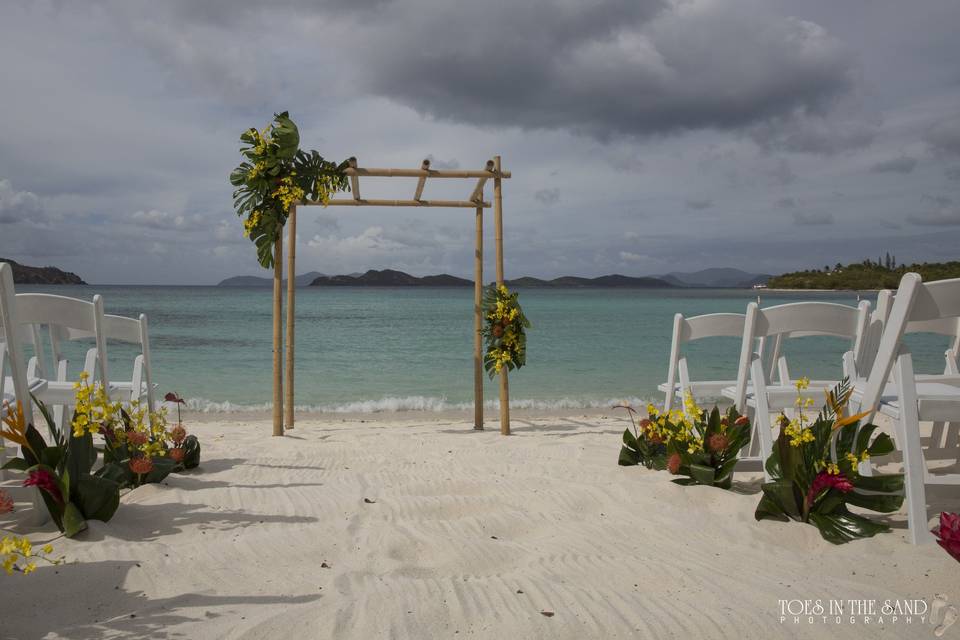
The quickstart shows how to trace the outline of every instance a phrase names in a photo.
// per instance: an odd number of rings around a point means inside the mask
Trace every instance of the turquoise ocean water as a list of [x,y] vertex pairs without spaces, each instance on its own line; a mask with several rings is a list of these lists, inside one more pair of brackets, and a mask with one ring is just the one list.
[[[472,405],[472,289],[300,288],[297,297],[296,404],[309,411],[352,412],[465,409]],[[534,326],[528,334],[528,366],[510,376],[511,404],[521,408],[548,409],[609,406],[613,401],[652,399],[665,376],[673,313],[742,312],[757,292],[746,290],[559,290],[521,289],[521,301]],[[104,298],[107,313],[134,316],[142,312],[149,316],[154,376],[162,392],[173,390],[190,399],[193,409],[208,411],[264,410],[271,398],[271,290],[264,288],[89,286],[18,287],[18,291],[36,291],[88,298],[99,292]],[[786,349],[793,375],[837,376],[844,341],[828,338],[804,338],[790,341]],[[734,377],[740,340],[719,338],[689,345],[692,377],[717,379]],[[947,338],[923,335],[908,337],[919,370],[941,373]],[[857,293],[762,293],[763,306],[813,299],[856,305]],[[134,352],[121,344],[110,344],[108,354],[113,371],[128,375]],[[71,374],[78,372],[86,345],[75,344],[71,348]],[[486,381],[487,405],[496,405],[497,383]]]

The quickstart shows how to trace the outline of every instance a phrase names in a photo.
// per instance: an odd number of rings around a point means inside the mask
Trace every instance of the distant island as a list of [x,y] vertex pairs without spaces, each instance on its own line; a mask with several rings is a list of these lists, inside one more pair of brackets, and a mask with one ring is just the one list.
[[[247,276],[235,276],[221,281],[216,286],[231,287],[270,287],[273,283],[272,277]],[[309,286],[316,278],[326,276],[322,273],[314,271],[295,276],[294,282],[297,287],[304,287]],[[286,278],[282,281],[286,284]]]
[[[446,274],[418,277],[399,271],[387,269],[383,270],[371,270],[359,275],[322,276],[314,280],[310,286],[335,286],[358,287],[366,286],[391,287],[423,286],[434,287],[469,287],[474,285],[470,280]],[[610,275],[594,278],[586,278],[566,276],[550,280],[528,277],[506,280],[505,284],[510,287],[541,288],[612,287],[635,288],[671,288],[675,285],[656,278]]]
[[50,266],[40,267],[27,266],[5,258],[0,258],[0,262],[6,262],[12,266],[14,284],[41,284],[45,285],[56,284],[87,285],[76,273],[66,272],[58,268]]
[[[591,278],[574,276],[563,276],[551,279],[544,279],[527,276],[507,280],[506,284],[511,287],[536,288],[749,288],[756,284],[765,283],[771,276],[763,274],[754,274],[733,268],[713,268],[692,272],[673,272],[665,275],[636,277],[614,274]],[[295,281],[297,287],[314,286],[339,287],[469,287],[473,285],[472,280],[446,274],[431,275],[419,277],[397,270],[386,269],[340,275],[328,275],[317,272],[310,272],[296,276]],[[255,276],[236,276],[221,281],[217,286],[232,287],[272,287],[272,278]]]
[[838,264],[833,267],[825,266],[823,270],[814,269],[789,273],[771,278],[767,283],[768,288],[791,289],[862,290],[896,289],[903,274],[909,272],[916,272],[926,281],[955,278],[960,277],[960,262],[956,261],[941,263],[925,263],[906,265],[897,265],[896,259],[888,254],[885,259],[879,259],[875,262],[868,259],[860,263],[844,265]]
[[680,287],[715,288],[751,288],[756,285],[765,284],[772,276],[768,274],[756,274],[733,268],[710,268],[692,272],[673,272],[663,275],[657,275],[653,276]]

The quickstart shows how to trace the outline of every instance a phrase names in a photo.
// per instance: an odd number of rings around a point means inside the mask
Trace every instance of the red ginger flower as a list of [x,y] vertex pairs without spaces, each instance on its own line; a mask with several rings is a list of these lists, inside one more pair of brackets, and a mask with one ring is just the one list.
[[668,470],[670,473],[675,475],[679,473],[681,462],[681,458],[678,453],[674,453],[668,458],[667,465]]
[[939,527],[933,529],[932,532],[937,538],[938,544],[945,549],[950,556],[959,561],[960,561],[960,514],[945,512],[940,513]]
[[6,490],[0,489],[0,514],[11,513],[14,509],[14,502],[12,496]]
[[808,492],[806,499],[808,506],[812,505],[815,499],[820,493],[826,489],[833,488],[845,494],[853,490],[854,487],[844,474],[831,474],[821,470],[814,479]]
[[729,445],[729,438],[727,435],[720,433],[716,433],[709,437],[708,443],[710,450],[714,452],[720,453],[725,451]]
[[169,450],[169,455],[172,460],[177,463],[181,463],[184,459],[186,453],[185,448],[181,447],[177,447]]
[[43,468],[39,468],[29,472],[28,478],[24,481],[23,486],[35,486],[39,489],[46,492],[59,504],[63,505],[63,497],[57,480],[51,472]]
[[147,458],[134,458],[129,461],[129,466],[132,472],[138,475],[144,475],[150,473],[153,469],[153,464],[151,459]]

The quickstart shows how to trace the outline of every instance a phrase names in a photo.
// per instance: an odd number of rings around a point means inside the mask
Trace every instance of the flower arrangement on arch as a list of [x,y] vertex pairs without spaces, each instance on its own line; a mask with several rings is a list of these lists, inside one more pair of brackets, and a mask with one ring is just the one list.
[[480,334],[486,339],[486,350],[484,356],[484,366],[491,379],[505,367],[509,370],[518,369],[526,364],[526,330],[532,326],[524,314],[518,300],[519,293],[511,292],[505,285],[491,285],[485,290],[483,300],[483,315],[486,323]]
[[231,172],[230,182],[236,188],[233,195],[236,214],[244,220],[244,235],[254,242],[260,264],[265,268],[271,268],[274,262],[273,247],[285,224],[291,207],[305,198],[326,203],[332,193],[348,190],[348,183],[344,171],[347,165],[346,161],[338,165],[326,160],[315,151],[306,152],[299,149],[300,138],[297,126],[285,111],[275,115],[273,121],[262,130],[250,128],[241,135],[240,142],[244,145],[240,151],[245,160]]
[[805,378],[796,383],[798,397],[795,419],[780,414],[780,432],[765,466],[773,481],[762,484],[763,495],[755,511],[756,519],[793,520],[815,525],[825,540],[838,544],[888,531],[888,526],[850,511],[848,505],[883,513],[896,512],[903,503],[904,474],[879,474],[867,477],[858,473],[858,465],[871,457],[889,454],[894,448],[891,438],[885,433],[874,434],[877,428],[874,424],[859,425],[859,420],[868,413],[846,416],[845,412],[852,390],[848,379],[844,379],[826,394],[826,403],[813,421],[804,412],[812,403],[802,398],[802,393],[810,384]]

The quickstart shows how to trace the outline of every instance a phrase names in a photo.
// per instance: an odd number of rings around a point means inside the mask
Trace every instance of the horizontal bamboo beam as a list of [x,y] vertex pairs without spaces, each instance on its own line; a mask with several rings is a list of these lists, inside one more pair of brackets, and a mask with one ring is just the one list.
[[[332,199],[325,205],[330,206],[369,206],[392,207],[440,207],[463,208],[474,208],[478,207],[487,208],[492,207],[489,202],[462,201],[450,200],[400,200],[378,199],[363,199],[359,200],[349,199]],[[307,206],[325,204],[319,201],[305,201],[296,204]]]
[[[361,199],[359,183],[359,178],[355,175],[350,176],[352,195],[355,200],[359,200]],[[349,168],[356,169],[357,165],[357,157],[352,157],[348,159]]]
[[344,174],[348,176],[388,177],[435,178],[494,178],[499,177],[505,179],[511,178],[511,172],[506,171],[498,174],[494,171],[480,170],[443,170],[421,169],[354,168],[348,168],[344,169]]
[[[414,200],[421,200],[423,191],[426,181],[426,176],[421,176],[418,180],[417,186],[415,191]],[[422,163],[421,170],[428,171],[430,167],[430,159],[424,159]]]

